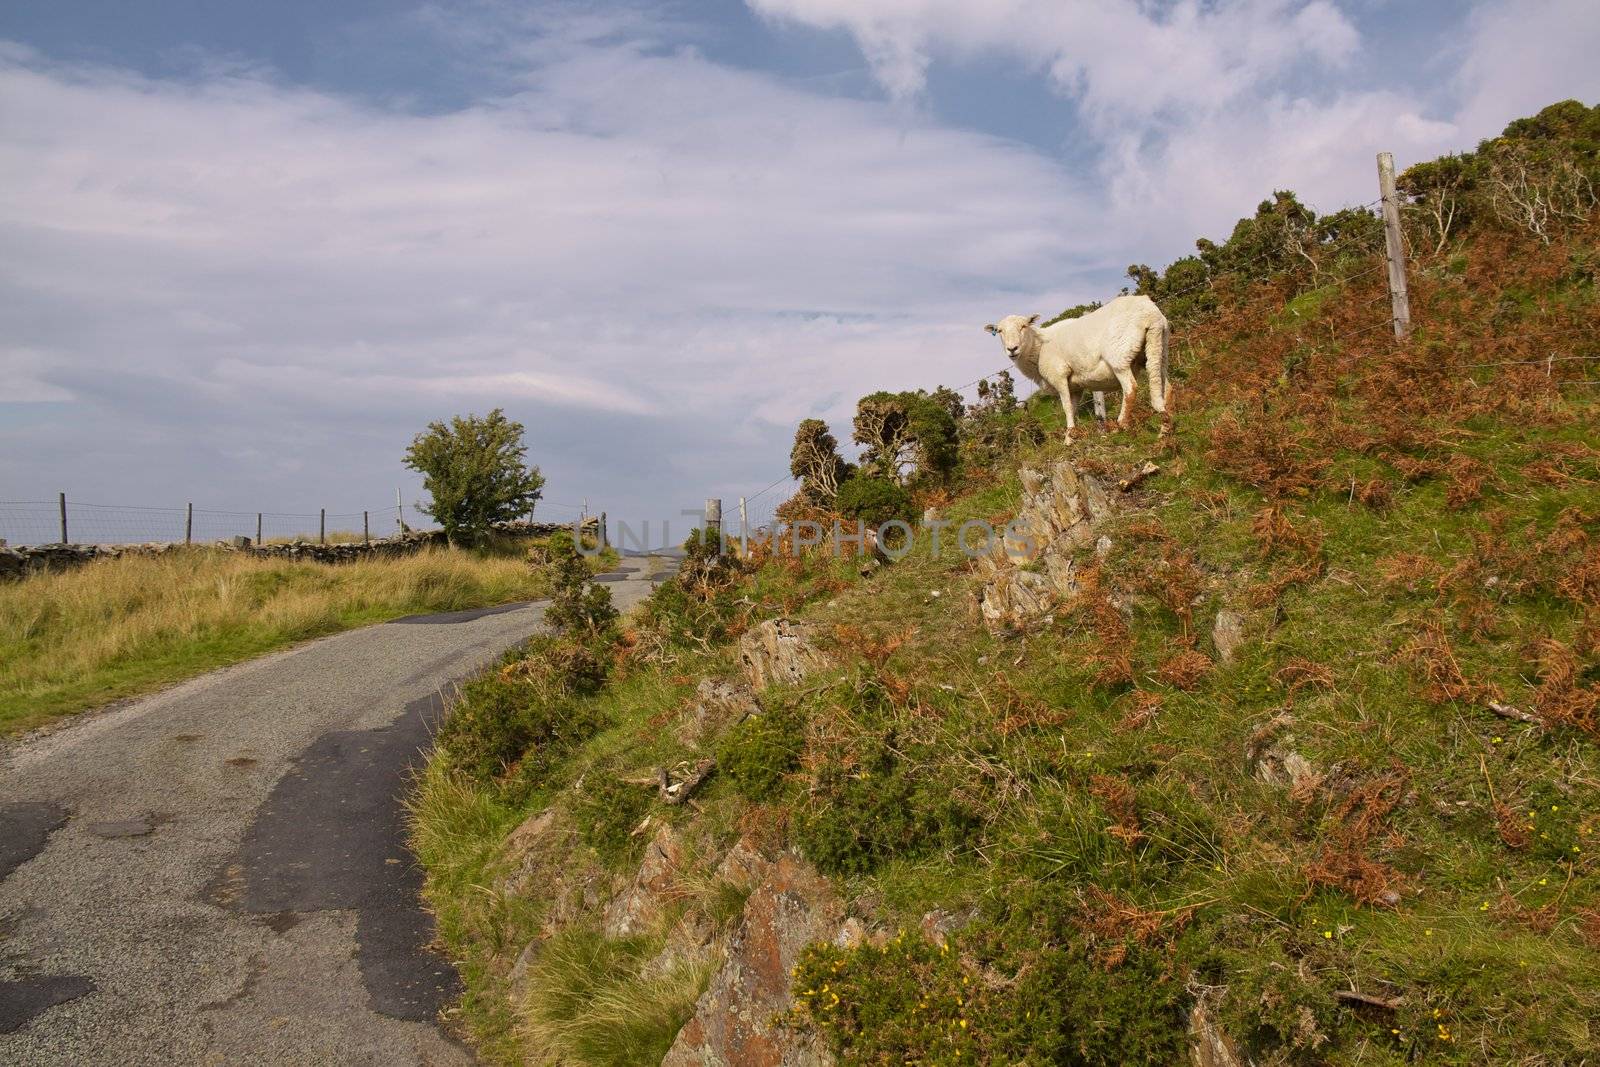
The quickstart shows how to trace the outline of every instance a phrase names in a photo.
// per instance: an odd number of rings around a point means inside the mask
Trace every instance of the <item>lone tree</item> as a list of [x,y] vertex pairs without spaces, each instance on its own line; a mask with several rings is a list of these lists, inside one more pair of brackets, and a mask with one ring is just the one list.
[[820,506],[830,506],[839,489],[840,484],[853,472],[853,468],[838,455],[838,443],[824,421],[817,419],[805,419],[798,425],[791,453],[790,474],[802,482],[800,493],[808,503]]
[[544,479],[538,468],[524,465],[523,425],[508,419],[498,407],[482,418],[471,415],[429,424],[427,431],[416,436],[406,453],[405,466],[421,472],[432,503],[421,508],[440,523],[452,545],[464,539],[481,544],[493,522],[511,519],[529,513],[542,494]]

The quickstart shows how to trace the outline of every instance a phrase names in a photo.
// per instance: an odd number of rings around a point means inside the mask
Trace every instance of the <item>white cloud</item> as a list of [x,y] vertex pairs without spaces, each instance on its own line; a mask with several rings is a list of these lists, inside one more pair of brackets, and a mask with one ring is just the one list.
[[[1405,161],[1471,145],[1510,118],[1563,95],[1596,95],[1596,24],[1578,0],[1543,0],[1534,19],[1510,1],[1482,6],[1462,40],[1453,103],[1428,105],[1402,86],[1372,85],[1355,19],[1327,0],[1097,4],[1080,0],[747,0],[766,17],[852,33],[886,90],[882,102],[829,97],[708,60],[682,43],[690,31],[635,12],[597,16],[560,8],[497,21],[434,11],[420,17],[479,50],[512,87],[449,114],[413,114],[284,84],[253,68],[213,66],[186,80],[153,80],[108,67],[70,66],[0,43],[0,172],[8,175],[0,209],[0,309],[9,323],[0,399],[71,401],[75,452],[48,448],[61,433],[1,428],[0,479],[17,489],[104,482],[98,495],[203,494],[205,486],[303,494],[311,470],[323,499],[390,476],[411,433],[428,419],[501,404],[528,424],[555,496],[610,496],[657,515],[723,487],[729,496],[778,476],[794,420],[817,413],[841,423],[853,398],[876,388],[967,382],[1001,362],[978,325],[1008,311],[1051,311],[1104,293],[1128,261],[1166,262],[1200,233],[1217,236],[1275,187],[1292,187],[1323,210],[1375,196],[1372,153],[1389,148]],[[1079,172],[1030,147],[947,126],[913,106],[932,63],[1029,69],[1073,102],[1051,135],[1089,140],[1095,165]]]
[[[8,176],[0,218],[10,254],[0,268],[0,300],[21,346],[51,353],[29,380],[30,397],[74,395],[87,407],[82,434],[128,439],[142,427],[168,438],[246,437],[280,455],[327,447],[330,427],[390,427],[392,468],[418,420],[501,404],[531,424],[581,426],[584,418],[607,420],[618,455],[651,441],[634,465],[668,464],[656,440],[687,422],[749,446],[730,464],[782,469],[786,426],[814,409],[819,396],[850,396],[889,385],[971,380],[997,362],[978,326],[1017,300],[1044,307],[1066,301],[1083,256],[1103,253],[1092,237],[1068,247],[1058,232],[1091,233],[1093,197],[1057,164],[1017,145],[907,117],[887,104],[814,96],[680,52],[644,52],[626,43],[562,48],[560,57],[528,70],[521,91],[446,115],[401,114],[278,83],[248,71],[161,82],[106,68],[65,66],[14,50],[0,59],[0,167]],[[113,492],[136,492],[135,483],[195,476],[130,455],[95,465]],[[13,449],[0,470],[7,482],[59,478]],[[578,463],[577,446],[546,436],[539,457],[549,471]],[[649,491],[664,495],[677,487],[646,476]]]

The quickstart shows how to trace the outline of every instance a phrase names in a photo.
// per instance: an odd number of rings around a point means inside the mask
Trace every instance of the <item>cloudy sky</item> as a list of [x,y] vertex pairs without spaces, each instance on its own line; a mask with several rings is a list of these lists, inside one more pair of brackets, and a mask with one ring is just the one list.
[[793,424],[820,415],[845,432],[854,398],[874,389],[963,384],[1004,362],[981,324],[1011,312],[1044,312],[1114,293],[1129,262],[1167,263],[1202,234],[1219,236],[1275,187],[1292,188],[1321,210],[1374,197],[1374,152],[1389,148],[1401,164],[1470,145],[1558,98],[1600,99],[1600,20],[1592,0],[1216,0],[686,0],[678,4],[418,3],[413,0],[16,0],[0,8],[0,500],[50,500],[58,489],[95,503],[352,512],[421,492],[401,453],[427,420],[500,406],[527,426],[532,457],[548,475],[548,517],[583,499],[620,517],[674,516],[708,496],[751,495],[784,474]]

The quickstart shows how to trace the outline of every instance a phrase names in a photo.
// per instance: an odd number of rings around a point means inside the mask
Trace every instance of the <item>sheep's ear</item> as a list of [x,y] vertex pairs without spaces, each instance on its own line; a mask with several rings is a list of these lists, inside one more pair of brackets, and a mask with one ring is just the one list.
[[1040,314],[1034,314],[1028,318],[1026,325],[1031,326],[1035,325],[1040,319]]
[[992,335],[997,335],[999,332],[999,327],[994,324],[988,324],[983,328]]

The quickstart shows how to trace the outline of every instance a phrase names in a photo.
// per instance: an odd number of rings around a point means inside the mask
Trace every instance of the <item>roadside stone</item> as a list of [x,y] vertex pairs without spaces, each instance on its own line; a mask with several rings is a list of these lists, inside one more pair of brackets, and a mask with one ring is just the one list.
[[607,937],[621,938],[649,930],[659,922],[686,861],[686,851],[682,839],[670,825],[663,825],[647,847],[639,869],[629,886],[608,904],[604,912],[603,927]]
[[696,747],[723,729],[733,726],[761,710],[750,687],[742,683],[707,678],[701,680],[697,688],[694,702],[678,730],[679,739],[690,748]]
[[1213,642],[1222,663],[1230,662],[1237,651],[1245,642],[1245,618],[1233,610],[1223,609],[1217,614],[1212,631]]
[[751,893],[743,915],[729,939],[727,957],[662,1062],[663,1067],[821,1067],[832,1064],[832,1058],[811,1036],[778,1026],[778,1020],[791,1008],[790,973],[806,944],[833,939],[844,921],[844,904],[823,876],[795,855],[785,853],[775,861],[763,882]]
[[741,663],[751,687],[759,693],[774,684],[794,684],[829,665],[827,658],[814,643],[815,627],[810,624],[780,618],[765,621],[748,631],[740,638],[739,649]]

